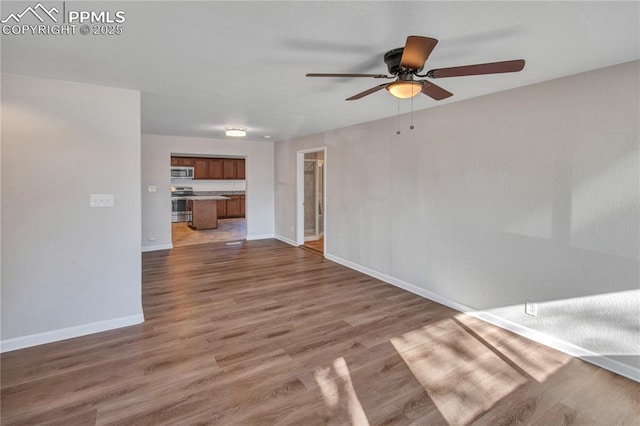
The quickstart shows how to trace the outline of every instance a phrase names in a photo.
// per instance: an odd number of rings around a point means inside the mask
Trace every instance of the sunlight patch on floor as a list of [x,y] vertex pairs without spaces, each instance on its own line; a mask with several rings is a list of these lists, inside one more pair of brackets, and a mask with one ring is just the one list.
[[571,361],[571,356],[548,347],[543,346],[533,341],[521,337],[499,328],[487,326],[487,323],[477,318],[462,314],[458,314],[453,318],[461,327],[494,352],[515,369],[541,383],[542,383]]
[[314,377],[321,391],[325,403],[331,412],[334,418],[339,417],[341,410],[345,420],[349,420],[352,425],[365,426],[369,426],[370,423],[354,389],[349,369],[343,357],[335,359],[331,367],[321,368],[317,368],[314,373]]
[[451,424],[466,424],[472,421],[506,396],[529,380],[452,319],[448,319],[410,332],[390,340],[393,345],[413,374],[427,392],[447,422]]

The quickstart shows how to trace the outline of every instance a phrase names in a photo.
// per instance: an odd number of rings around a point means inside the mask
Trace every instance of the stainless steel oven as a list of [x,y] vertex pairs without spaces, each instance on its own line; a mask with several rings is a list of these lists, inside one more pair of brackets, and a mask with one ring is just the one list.
[[187,204],[188,200],[183,197],[192,196],[193,194],[192,187],[171,187],[171,198],[172,196],[171,205],[172,211],[171,222],[187,222],[191,220],[191,212],[187,208]]

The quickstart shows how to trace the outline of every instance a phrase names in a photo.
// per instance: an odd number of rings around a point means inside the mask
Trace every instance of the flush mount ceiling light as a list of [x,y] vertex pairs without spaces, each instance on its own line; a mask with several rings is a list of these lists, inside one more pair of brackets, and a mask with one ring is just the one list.
[[241,128],[227,128],[225,131],[225,135],[231,137],[245,137],[246,135],[246,130]]
[[415,81],[398,81],[390,84],[386,86],[386,90],[392,95],[397,98],[404,99],[410,98],[415,96],[421,93],[423,87],[423,83]]

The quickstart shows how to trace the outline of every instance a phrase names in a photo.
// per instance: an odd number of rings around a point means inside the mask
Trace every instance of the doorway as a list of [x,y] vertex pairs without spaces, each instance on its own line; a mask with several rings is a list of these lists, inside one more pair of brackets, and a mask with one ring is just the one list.
[[[244,157],[217,156],[205,154],[185,154],[171,153],[171,179],[172,217],[171,230],[173,247],[219,242],[237,242],[246,240],[246,167],[248,159]],[[188,169],[191,173],[188,177],[174,176],[174,169],[176,173]]]
[[309,150],[298,151],[298,209],[297,220],[298,224],[297,235],[297,245],[323,255],[325,251],[325,239],[326,211],[325,207],[326,193],[326,148],[318,148]]

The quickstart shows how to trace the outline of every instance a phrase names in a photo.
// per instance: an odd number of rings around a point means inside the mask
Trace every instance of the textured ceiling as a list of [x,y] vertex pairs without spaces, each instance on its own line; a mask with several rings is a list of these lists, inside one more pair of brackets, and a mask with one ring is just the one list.
[[[421,35],[440,39],[424,69],[523,58],[528,62],[522,73],[441,79],[436,82],[455,95],[440,103],[421,95],[413,100],[417,110],[638,59],[640,55],[639,2],[243,2],[65,2],[66,10],[123,10],[126,14],[122,35],[2,36],[1,68],[5,72],[139,90],[142,94],[142,131],[148,133],[222,138],[225,126],[247,127],[250,140],[261,140],[268,134],[275,141],[391,116],[397,112],[398,102],[383,90],[358,101],[347,102],[343,99],[380,83],[373,79],[305,79],[306,72],[386,73],[382,55],[389,49],[403,46],[408,35]],[[38,2],[2,2],[2,18]],[[409,109],[410,101],[401,101],[401,112]],[[62,10],[62,2],[45,2],[47,6],[56,5]]]

